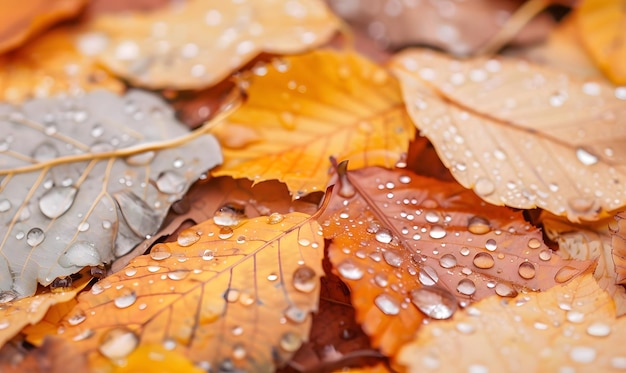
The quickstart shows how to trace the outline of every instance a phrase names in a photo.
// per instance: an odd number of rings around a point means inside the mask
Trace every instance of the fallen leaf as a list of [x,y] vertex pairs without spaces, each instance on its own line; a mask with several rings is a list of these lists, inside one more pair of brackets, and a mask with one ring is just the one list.
[[626,21],[626,8],[623,0],[581,0],[575,12],[575,21],[579,30],[578,34],[591,57],[608,78],[615,84],[626,84],[626,68],[623,62],[626,58],[626,36],[624,32]]
[[89,56],[92,49],[98,45],[98,35],[81,35],[76,28],[66,27],[55,29],[31,41],[17,50],[4,55],[0,55],[0,100],[12,102],[16,104],[33,97],[46,97],[61,93],[72,92],[90,91],[96,88],[101,88],[119,92],[124,91],[124,85],[118,80],[112,77],[104,70],[97,66],[93,58]]
[[520,294],[517,298],[506,301],[493,297],[484,300],[458,313],[450,321],[434,322],[424,326],[413,342],[401,349],[396,361],[405,366],[408,372],[438,371],[443,372],[461,371],[472,372],[552,372],[575,371],[579,372],[616,371],[626,368],[626,354],[623,348],[626,342],[626,318],[616,319],[612,300],[596,283],[592,276],[588,274],[574,279],[567,285],[555,287],[543,293],[531,294]]
[[328,207],[320,219],[326,238],[332,240],[328,255],[337,273],[351,289],[353,304],[357,311],[357,319],[372,339],[372,344],[388,356],[393,356],[398,349],[411,338],[426,316],[442,320],[453,315],[458,304],[462,307],[489,296],[511,297],[523,292],[547,289],[557,284],[567,282],[589,266],[589,262],[563,260],[543,243],[541,232],[524,221],[520,212],[487,204],[472,192],[455,183],[444,182],[414,174],[407,170],[389,170],[373,167],[347,172],[339,167],[339,178]]
[[617,221],[617,228],[613,232],[612,239],[613,255],[613,259],[615,263],[615,271],[617,272],[616,283],[623,285],[626,285],[626,213],[622,212],[616,215],[615,218]]
[[125,363],[115,368],[114,373],[173,373],[177,372],[196,373],[206,373],[206,370],[193,365],[188,359],[178,352],[169,350],[161,344],[150,344],[140,346],[135,350],[125,359]]
[[25,372],[34,373],[54,373],[79,372],[88,372],[88,361],[82,356],[78,356],[68,353],[71,349],[71,343],[57,337],[47,338],[41,347],[21,356],[16,361],[10,362],[3,362],[0,366],[0,370],[4,373],[21,373]]
[[615,88],[601,81],[584,81],[557,71],[516,60],[479,58],[465,61],[456,60],[435,52],[420,50],[410,50],[394,56],[392,68],[400,79],[410,115],[423,134],[433,142],[443,162],[462,185],[475,190],[488,203],[519,208],[541,207],[557,215],[566,215],[572,221],[597,219],[603,212],[614,210],[626,204],[624,181],[626,177],[626,147],[622,146],[626,138],[626,87]]
[[215,133],[224,148],[224,164],[212,172],[216,176],[228,175],[237,178],[248,178],[256,182],[275,179],[286,183],[291,193],[297,198],[309,193],[324,190],[329,179],[327,158],[331,155],[340,160],[349,159],[354,168],[377,165],[392,167],[401,159],[416,131],[404,109],[397,82],[382,68],[355,54],[326,51],[317,51],[308,54],[277,60],[272,64],[257,66],[251,79],[247,102],[216,128]]
[[86,0],[60,0],[56,1],[36,0],[29,0],[18,3],[8,0],[0,0],[0,13],[2,22],[0,24],[0,54],[16,47],[23,43],[26,39],[39,32],[51,25],[66,18],[70,18],[77,14],[85,4]]
[[239,221],[237,227],[219,226],[210,220],[183,231],[175,242],[155,245],[149,255],[137,257],[123,270],[96,283],[90,291],[79,296],[79,303],[62,324],[66,330],[60,336],[74,341],[77,355],[88,354],[95,367],[109,359],[115,364],[141,346],[158,344],[185,356],[200,368],[231,369],[259,372],[274,371],[274,364],[283,365],[307,338],[311,321],[310,312],[317,310],[323,250],[323,240],[320,226],[306,214],[292,213]]
[[281,54],[301,53],[327,42],[339,26],[333,15],[320,0],[275,0],[260,2],[232,2],[191,0],[183,3],[178,3],[147,13],[139,13],[106,15],[96,18],[92,26],[93,30],[104,34],[109,42],[100,55],[101,61],[108,69],[137,85],[154,88],[198,89],[218,83],[262,52]]
[[21,297],[33,294],[38,283],[49,285],[55,278],[72,274],[86,266],[107,263],[129,251],[147,236],[156,232],[170,205],[184,194],[191,183],[205,171],[221,161],[219,146],[214,138],[201,130],[191,133],[173,118],[173,114],[158,97],[139,91],[131,91],[123,97],[104,91],[96,91],[89,94],[28,101],[19,107],[4,104],[0,106],[0,121],[3,127],[0,160],[0,238],[0,293],[4,297]]

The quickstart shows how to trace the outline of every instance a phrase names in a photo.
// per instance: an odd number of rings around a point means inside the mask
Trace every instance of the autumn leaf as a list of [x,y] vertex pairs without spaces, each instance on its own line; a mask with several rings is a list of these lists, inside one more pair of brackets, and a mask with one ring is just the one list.
[[0,13],[2,21],[0,28],[0,53],[1,53],[18,46],[28,38],[56,22],[69,18],[77,14],[86,2],[86,0],[60,0],[56,1],[36,0],[29,0],[19,3],[19,5],[12,1],[6,0],[0,1]]
[[347,159],[356,167],[377,165],[391,167],[402,159],[415,130],[404,110],[397,82],[382,68],[355,54],[326,51],[317,51],[308,54],[276,60],[273,64],[256,66],[248,91],[249,100],[215,130],[216,135],[224,147],[225,162],[212,173],[217,176],[227,175],[236,178],[246,177],[256,182],[273,179],[283,181],[296,198],[308,193],[324,190],[328,181],[328,157],[333,156],[340,160]]
[[[57,337],[47,338],[40,348],[34,350],[27,353],[20,351],[13,351],[14,354],[9,361],[2,361],[1,367],[3,373],[21,373],[25,372],[34,373],[65,373],[69,371],[74,372],[88,372],[88,363],[86,358],[82,356],[76,356],[68,353],[72,343]],[[1,351],[6,351],[6,348]]]
[[613,258],[615,263],[616,279],[616,283],[622,285],[626,285],[626,213],[622,212],[615,216],[617,223],[617,227],[613,232],[612,238]]
[[455,183],[449,183],[416,175],[407,170],[390,170],[374,167],[346,172],[339,166],[339,179],[327,209],[320,219],[325,237],[332,240],[328,254],[337,274],[351,287],[353,304],[357,311],[357,319],[372,339],[372,344],[391,357],[421,324],[424,316],[439,319],[451,318],[458,306],[464,307],[487,296],[512,297],[521,292],[543,290],[568,281],[588,267],[590,262],[564,261],[542,242],[541,232],[524,221],[521,213],[484,203],[472,192]]
[[176,4],[147,13],[138,13],[107,15],[96,18],[90,28],[107,39],[107,44],[100,55],[101,61],[108,69],[138,85],[153,88],[197,89],[218,83],[262,52],[281,54],[299,53],[325,43],[337,29],[338,24],[335,18],[320,0],[299,1],[289,0],[275,0],[259,2],[190,1]]
[[0,162],[0,231],[1,235],[0,294],[7,299],[32,295],[38,283],[49,285],[55,278],[75,273],[85,266],[106,263],[128,252],[148,235],[156,232],[170,205],[184,194],[190,183],[222,159],[215,138],[200,131],[190,133],[174,119],[171,111],[155,96],[139,91],[132,91],[122,97],[105,91],[96,91],[89,94],[27,101],[20,108],[5,104],[0,107],[0,120],[3,127]]
[[402,349],[396,360],[411,372],[436,371],[446,372],[455,371],[497,372],[512,371],[579,371],[583,372],[614,371],[626,368],[626,355],[622,347],[626,342],[626,318],[616,319],[613,304],[610,297],[598,286],[592,276],[588,274],[577,278],[566,285],[555,287],[543,293],[531,294],[520,294],[517,298],[506,301],[493,297],[484,300],[456,314],[452,320],[425,325],[413,342]]
[[211,220],[183,231],[175,242],[155,245],[149,255],[137,257],[125,269],[102,280],[78,298],[79,303],[62,324],[66,330],[59,336],[75,341],[75,353],[89,355],[94,367],[109,359],[117,366],[138,347],[157,344],[183,355],[202,368],[239,369],[258,372],[273,371],[274,364],[283,365],[307,338],[311,320],[310,312],[317,309],[323,242],[320,226],[306,214],[293,213],[285,215],[278,214],[241,221],[234,227],[217,225]]
[[465,61],[455,60],[438,53],[421,50],[411,50],[395,55],[391,68],[399,76],[410,115],[423,134],[433,142],[442,160],[461,184],[476,191],[484,200],[494,204],[522,208],[540,207],[558,215],[565,215],[573,221],[595,219],[604,212],[614,210],[626,204],[626,190],[623,186],[626,175],[626,149],[622,145],[626,138],[626,90],[622,87],[615,88],[602,82],[584,81],[557,71],[516,60],[479,58]]
[[123,364],[115,369],[114,373],[139,373],[143,372],[158,373],[172,373],[176,372],[197,373],[207,373],[202,368],[195,366],[183,355],[175,351],[169,350],[161,344],[156,344],[152,345],[143,345],[139,347],[131,353]]
[[615,84],[626,84],[626,69],[623,62],[626,58],[626,35],[624,31],[626,24],[626,8],[623,0],[582,0],[575,13],[575,20],[579,30],[578,34],[589,54],[608,78]]

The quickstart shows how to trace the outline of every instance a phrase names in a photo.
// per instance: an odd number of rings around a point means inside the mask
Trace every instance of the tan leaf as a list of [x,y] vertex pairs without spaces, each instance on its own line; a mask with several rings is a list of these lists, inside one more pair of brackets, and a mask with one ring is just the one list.
[[56,373],[79,372],[88,372],[89,368],[87,360],[82,356],[77,356],[70,353],[72,347],[70,342],[57,337],[47,338],[41,347],[27,353],[17,350],[13,361],[0,361],[0,370],[4,373],[21,373],[25,372],[34,373]]
[[348,159],[355,168],[376,165],[392,167],[403,157],[415,130],[404,109],[397,83],[384,69],[355,54],[329,51],[317,51],[277,61],[272,64],[256,66],[248,91],[249,100],[216,129],[215,134],[223,145],[225,161],[222,166],[213,171],[215,176],[227,175],[236,178],[245,177],[257,181],[276,179],[286,183],[291,193],[297,198],[308,193],[324,190],[328,181],[329,155],[341,160]]
[[102,280],[78,298],[79,303],[62,323],[65,329],[60,336],[73,341],[78,354],[88,354],[94,366],[111,363],[117,365],[138,347],[157,344],[183,355],[199,366],[260,372],[274,371],[274,364],[283,365],[307,338],[311,320],[310,312],[317,309],[323,250],[323,240],[320,226],[306,214],[292,213],[242,220],[237,227],[219,226],[209,221],[183,231],[175,242],[155,245],[149,255],[137,257],[125,269]]
[[617,273],[616,282],[622,285],[626,285],[626,213],[622,212],[616,215],[615,218],[617,221],[617,229],[614,230],[612,239],[613,253],[613,259],[615,263],[615,270]]
[[570,220],[596,219],[601,212],[614,210],[626,204],[626,147],[622,146],[626,138],[626,87],[615,88],[602,82],[580,80],[563,73],[516,60],[490,59],[455,60],[438,53],[420,50],[409,50],[395,56],[391,67],[400,78],[409,113],[423,134],[433,142],[442,160],[461,184],[476,191],[484,200],[494,204],[522,208],[540,207],[559,215],[567,215]]
[[626,353],[623,347],[626,343],[626,318],[616,319],[613,301],[597,284],[589,274],[572,280],[569,284],[555,287],[543,293],[531,294],[520,294],[517,298],[506,301],[496,298],[488,298],[456,314],[451,320],[430,323],[422,328],[413,342],[401,350],[397,357],[397,362],[405,366],[409,372],[553,372],[574,371],[578,372],[619,371],[626,368]]
[[191,0],[147,13],[118,14],[97,18],[92,26],[93,30],[104,34],[109,42],[100,57],[105,66],[134,84],[154,88],[196,89],[216,84],[244,65],[261,52],[282,54],[299,53],[325,43],[337,29],[338,22],[321,0],[271,0],[259,2],[203,1]]
[[352,290],[352,301],[357,311],[357,319],[372,339],[372,343],[388,356],[393,356],[400,346],[412,338],[412,333],[421,325],[424,315],[442,320],[453,315],[458,304],[463,307],[488,296],[513,297],[519,292],[547,289],[557,284],[566,282],[589,266],[590,262],[563,260],[542,242],[541,232],[524,221],[521,213],[507,208],[486,204],[472,192],[455,183],[444,182],[416,175],[407,170],[388,170],[372,167],[349,172],[342,176],[342,168],[327,210],[321,219],[325,237],[332,240],[328,255],[336,271]]

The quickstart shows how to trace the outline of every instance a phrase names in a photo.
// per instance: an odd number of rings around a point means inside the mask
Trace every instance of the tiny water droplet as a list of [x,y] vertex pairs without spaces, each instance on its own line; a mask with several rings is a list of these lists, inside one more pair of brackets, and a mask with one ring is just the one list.
[[0,202],[0,213],[8,211],[12,206],[11,202],[7,199],[1,199]]
[[432,223],[436,223],[440,221],[440,217],[439,214],[433,211],[427,211],[424,216],[426,221]]
[[422,312],[433,319],[446,319],[451,317],[457,309],[457,302],[455,297],[448,291],[442,288],[436,287],[424,287],[412,290],[410,294],[412,303]]
[[546,249],[547,250],[542,250],[539,254],[539,256],[540,260],[547,261],[549,261],[550,260],[552,256],[551,251]]
[[308,314],[305,310],[301,309],[294,305],[290,305],[285,311],[284,314],[286,318],[292,322],[299,324],[303,323],[307,318]]
[[495,262],[491,254],[484,252],[479,252],[474,256],[473,260],[473,264],[477,267],[483,269],[487,269],[492,268],[495,264]]
[[597,163],[598,162],[598,158],[597,156],[581,147],[580,147],[576,149],[576,156],[579,161],[583,164],[589,166]]
[[121,309],[129,307],[135,303],[137,299],[136,293],[134,291],[126,290],[127,291],[123,291],[121,295],[115,298],[114,303],[116,307]]
[[39,200],[39,207],[42,213],[47,217],[51,219],[54,219],[59,217],[69,210],[75,199],[77,192],[77,188],[70,186],[56,186],[47,191]]
[[310,267],[304,265],[297,268],[294,272],[292,280],[292,284],[296,290],[307,293],[312,292],[316,288],[318,281],[314,270]]
[[381,293],[383,294],[378,295],[374,300],[375,305],[386,315],[395,315],[399,314],[400,310],[400,304],[398,300],[390,295],[386,293]]
[[239,359],[237,360],[245,358],[247,353],[245,348],[244,345],[240,344],[235,344],[233,348],[232,355],[233,359]]
[[527,245],[529,248],[534,249],[541,247],[541,241],[536,238],[532,238],[528,241]]
[[80,324],[86,320],[86,316],[84,312],[82,311],[78,311],[71,316],[67,319],[68,323],[73,326]]
[[391,242],[393,238],[393,237],[390,231],[386,228],[380,228],[375,234],[375,238],[378,242],[387,244]]
[[302,343],[302,339],[298,335],[293,332],[285,332],[281,337],[279,342],[279,346],[285,351],[290,352],[295,352],[301,347]]
[[227,289],[224,295],[224,299],[228,302],[230,303],[234,303],[238,301],[241,294],[241,293],[238,289],[230,288],[228,289]]
[[123,359],[136,349],[139,343],[139,338],[130,329],[123,327],[117,327],[107,331],[102,337],[99,343],[98,349],[102,355],[112,360]]
[[572,323],[581,323],[584,321],[585,315],[584,313],[578,311],[572,310],[571,310],[567,312],[566,317],[567,320]]
[[127,277],[131,277],[135,275],[137,273],[137,269],[135,268],[127,268],[124,273]]
[[214,223],[221,226],[234,226],[238,225],[241,220],[245,218],[245,206],[234,202],[230,202],[225,204],[218,208],[213,217]]
[[213,251],[208,249],[202,253],[202,260],[209,261],[213,259],[214,257],[215,256]]
[[574,277],[578,272],[579,271],[575,268],[568,266],[564,266],[556,273],[555,277],[555,281],[559,283],[563,283],[568,281]]
[[469,296],[475,293],[476,289],[476,287],[473,281],[469,279],[465,278],[465,279],[460,280],[457,286],[457,291],[462,294],[464,295],[468,295]]
[[518,269],[518,273],[522,278],[527,279],[531,279],[535,277],[536,271],[535,267],[532,263],[528,262],[524,262],[520,264]]
[[160,261],[169,258],[171,255],[171,249],[167,245],[162,243],[158,243],[151,249],[150,256],[153,260]]
[[466,256],[470,254],[470,249],[466,247],[462,247],[459,252],[462,256]]
[[431,238],[435,239],[439,239],[444,238],[447,234],[447,233],[444,227],[440,225],[433,225],[430,230],[429,235]]
[[340,275],[344,278],[351,280],[358,280],[362,278],[364,274],[364,270],[354,264],[354,262],[350,260],[346,260],[338,264],[337,269]]
[[468,229],[471,233],[480,235],[488,233],[491,229],[489,220],[480,216],[472,216],[468,221]]
[[517,291],[512,287],[509,284],[500,282],[502,283],[498,283],[495,287],[495,290],[496,294],[502,297],[513,297],[517,295]]
[[439,262],[440,266],[447,269],[452,268],[457,265],[457,260],[455,256],[451,254],[445,254],[440,258]]
[[497,248],[497,244],[495,240],[493,239],[488,239],[485,244],[485,248],[490,251],[495,251]]
[[432,267],[425,265],[420,268],[418,275],[418,279],[420,283],[426,286],[430,286],[435,285],[438,281],[439,279],[438,274]]
[[592,336],[599,337],[605,337],[611,334],[611,326],[605,323],[601,322],[594,322],[587,327],[587,333]]
[[178,270],[170,272],[167,275],[168,278],[175,281],[179,281],[184,279],[188,276],[190,272],[186,270]]
[[268,224],[277,224],[283,221],[284,220],[284,216],[282,214],[275,212],[268,216]]
[[219,229],[218,237],[221,239],[227,239],[233,236],[234,232],[232,228],[228,226],[224,226]]
[[34,228],[30,229],[26,236],[26,243],[32,247],[34,247],[40,244],[44,241],[45,237],[45,235],[42,229],[38,228]]
[[[190,246],[199,241],[201,236],[195,228],[189,228],[184,230],[178,235],[177,239],[177,243],[179,246],[186,247]],[[231,237],[232,235],[232,228],[231,230]]]
[[494,193],[495,189],[495,185],[491,180],[484,177],[481,177],[476,180],[476,182],[474,186],[474,191],[478,194],[482,196],[488,196]]
[[166,194],[178,194],[183,192],[185,188],[186,184],[186,179],[182,176],[176,172],[171,170],[162,172],[158,177],[156,181],[156,186],[159,191]]
[[378,286],[383,287],[383,288],[387,286],[389,282],[388,280],[388,276],[384,273],[377,273],[374,277],[374,281]]

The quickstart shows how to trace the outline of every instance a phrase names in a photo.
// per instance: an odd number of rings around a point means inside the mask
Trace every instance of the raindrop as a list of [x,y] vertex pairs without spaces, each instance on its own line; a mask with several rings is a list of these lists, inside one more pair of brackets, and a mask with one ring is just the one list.
[[0,321],[0,330],[2,330],[6,329],[11,325],[9,321],[10,320],[4,320]]
[[77,193],[77,188],[71,186],[63,187],[58,186],[50,189],[39,199],[39,207],[42,213],[47,217],[51,219],[54,219],[59,217],[69,210],[73,203]]
[[574,346],[570,351],[569,355],[571,359],[575,362],[580,363],[590,363],[594,361],[596,357],[596,351],[594,348],[583,346]]
[[123,327],[119,327],[109,330],[102,336],[98,348],[101,354],[110,359],[114,360],[123,359],[136,349],[139,343],[139,339],[130,329]]
[[522,278],[526,279],[530,279],[534,278],[536,273],[536,269],[534,265],[532,263],[528,262],[524,262],[520,264],[518,269],[518,273]]
[[574,277],[578,272],[579,271],[575,268],[568,266],[564,266],[556,273],[555,277],[555,281],[559,283],[563,283],[568,281]]
[[491,229],[489,220],[485,218],[478,216],[472,216],[468,221],[468,229],[471,233],[480,235],[488,233]]
[[392,234],[391,233],[388,229],[384,228],[380,228],[375,234],[375,238],[378,242],[387,244],[391,242],[393,238]]
[[432,223],[436,223],[440,221],[440,215],[433,211],[429,211],[425,213],[425,220],[428,222]]
[[137,299],[137,294],[133,291],[124,291],[123,294],[115,298],[114,303],[116,307],[121,309],[129,307],[135,303]]
[[377,273],[374,277],[374,281],[378,286],[383,287],[383,288],[387,286],[389,282],[388,279],[387,275],[383,273]]
[[144,152],[133,155],[125,158],[125,162],[128,164],[132,166],[145,166],[150,164],[155,157],[156,153],[153,151],[146,151],[148,152]]
[[0,213],[8,211],[12,207],[11,202],[7,199],[3,199],[1,200],[0,201]]
[[433,319],[446,319],[451,317],[455,312],[457,308],[457,302],[455,297],[448,291],[442,288],[436,287],[424,287],[412,290],[410,294],[412,303],[422,312]]
[[420,283],[426,286],[431,286],[436,284],[439,279],[437,272],[431,267],[429,266],[424,266],[420,268],[418,276]]
[[317,285],[317,278],[314,270],[310,267],[304,265],[296,269],[293,274],[292,283],[295,289],[302,292],[309,293],[315,289]]
[[460,322],[456,324],[456,330],[463,334],[472,334],[476,329],[474,325],[468,323]]
[[48,142],[44,142],[35,148],[32,154],[32,158],[40,162],[42,162],[53,159],[58,157],[59,153],[56,147],[52,144]]
[[477,254],[476,254],[473,259],[473,264],[477,267],[483,269],[488,269],[493,267],[495,263],[495,262],[491,254],[485,252],[481,252]]
[[294,352],[298,350],[302,344],[302,340],[296,333],[292,332],[285,332],[281,337],[279,343],[280,347],[285,351],[290,352]]
[[127,268],[125,271],[125,275],[129,277],[130,277],[134,276],[137,272],[136,268]]
[[224,295],[224,299],[228,302],[230,303],[234,303],[238,301],[241,293],[238,289],[230,288],[228,289],[227,289]]
[[284,216],[282,214],[275,212],[268,216],[268,224],[277,224],[283,221],[284,220]]
[[541,241],[536,238],[531,238],[528,242],[527,244],[529,248],[534,249],[540,248],[541,246]]
[[571,310],[567,312],[566,317],[567,320],[572,323],[579,323],[583,322],[585,315],[584,313],[577,311]]
[[215,256],[213,251],[208,249],[202,253],[202,260],[209,261],[213,259],[214,257]]
[[411,181],[411,177],[407,175],[401,175],[399,178],[399,182],[403,184],[409,184]]
[[552,255],[550,250],[542,250],[539,254],[539,256],[540,260],[547,261],[548,261],[551,259]]
[[488,239],[485,244],[485,248],[490,251],[495,251],[497,247],[497,244],[495,240],[493,239]]
[[30,229],[26,236],[26,243],[32,247],[34,247],[40,244],[44,241],[45,237],[45,235],[42,229],[38,228],[34,228]]
[[290,305],[285,311],[284,314],[286,318],[292,322],[299,324],[303,323],[307,318],[308,314],[305,310],[301,309],[294,305]]
[[[187,247],[192,245],[200,240],[200,235],[197,230],[192,228],[189,228],[184,230],[178,235],[177,240],[178,245],[183,247]],[[231,237],[232,235],[232,228],[231,230]],[[220,233],[221,235],[221,230]]]
[[158,243],[151,249],[150,256],[153,260],[160,261],[169,258],[171,255],[171,250],[167,245],[162,243]]
[[587,333],[592,336],[599,337],[604,337],[608,336],[611,332],[611,326],[607,324],[600,322],[594,322],[587,327]]
[[395,315],[399,314],[400,309],[400,305],[398,301],[390,295],[386,293],[381,293],[383,294],[378,295],[374,300],[375,305],[386,315]]
[[598,162],[598,157],[595,155],[580,147],[576,149],[576,156],[581,163],[588,166],[595,164]]
[[350,260],[346,260],[342,262],[337,266],[339,274],[344,278],[351,280],[358,280],[362,278],[364,274],[364,272],[361,268],[357,266]]
[[487,196],[492,194],[495,190],[495,185],[491,180],[484,177],[481,177],[476,180],[476,182],[474,186],[474,191],[478,194],[482,196]]
[[235,344],[233,348],[233,350],[232,355],[234,359],[241,359],[245,358],[246,354],[246,350],[244,346],[241,344]]
[[227,239],[233,236],[234,233],[232,228],[227,226],[223,226],[225,227],[221,227],[219,231],[218,236],[221,239]]
[[445,237],[447,233],[445,229],[440,225],[433,225],[429,233],[429,236],[434,239],[440,239]]
[[451,254],[445,254],[440,258],[439,262],[440,266],[447,269],[454,267],[457,263],[457,260],[455,256]]
[[94,243],[86,241],[77,241],[70,245],[66,252],[59,258],[58,263],[65,268],[69,268],[74,266],[81,267],[90,266],[88,265],[95,266],[101,264],[102,262],[100,254],[96,248]]
[[397,252],[393,250],[388,250],[384,252],[383,253],[383,257],[386,263],[393,267],[399,267],[402,265],[403,259],[401,255]]
[[156,185],[158,190],[163,193],[170,194],[178,194],[184,191],[186,185],[186,181],[184,177],[174,171],[163,171],[159,176],[156,181]]
[[574,211],[581,212],[585,212],[589,210],[593,207],[595,201],[591,198],[583,197],[575,197],[568,200],[568,204]]
[[167,275],[168,278],[172,280],[177,281],[185,279],[189,274],[190,272],[186,270],[178,270],[170,272]]
[[221,226],[234,226],[238,225],[241,220],[245,218],[245,206],[234,202],[230,202],[225,204],[218,208],[213,217],[214,223]]
[[517,295],[517,291],[508,284],[504,283],[499,283],[495,286],[495,290],[496,294],[502,297],[513,297]]
[[73,326],[77,325],[85,321],[86,320],[86,316],[84,312],[80,311],[78,311],[78,312],[74,314],[67,319],[68,323]]
[[471,251],[470,250],[470,249],[466,247],[462,247],[460,250],[460,254],[463,256],[465,256],[469,255]]
[[476,287],[473,281],[469,279],[465,278],[465,279],[460,280],[457,286],[457,291],[462,294],[464,295],[468,295],[469,296],[475,293],[476,289]]

